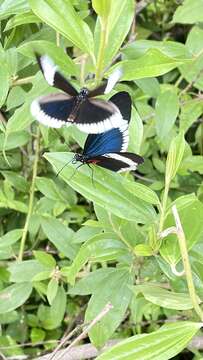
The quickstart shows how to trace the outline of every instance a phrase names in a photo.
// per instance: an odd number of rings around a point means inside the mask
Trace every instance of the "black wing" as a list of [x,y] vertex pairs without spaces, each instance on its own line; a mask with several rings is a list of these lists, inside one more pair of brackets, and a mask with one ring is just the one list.
[[41,123],[46,126],[55,128],[59,128],[65,125],[69,125],[72,123],[66,122],[74,106],[75,98],[71,98],[65,94],[59,93],[57,94],[52,94],[37,99],[32,102],[31,107],[31,114]]
[[89,92],[88,98],[89,97],[94,97],[96,96],[110,93],[110,92],[113,88],[117,82],[118,82],[122,75],[122,72],[120,68],[116,68],[113,72],[109,77],[107,81],[106,79],[100,86]]
[[122,115],[123,119],[127,121],[128,123],[130,122],[131,114],[131,109],[132,103],[130,95],[127,92],[123,91],[121,92],[119,92],[110,98],[110,101],[114,103],[119,109]]
[[90,133],[101,133],[120,126],[123,122],[122,116],[118,108],[112,102],[94,99],[87,99],[80,105],[75,121],[75,123],[79,129],[85,132]]
[[105,154],[102,156],[97,156],[88,160],[88,163],[95,163],[99,166],[116,172],[121,172],[133,170],[136,170],[137,166],[145,161],[144,160],[141,156],[140,156],[136,154],[127,152],[121,152],[123,153],[116,152],[118,153],[109,153]]
[[107,86],[107,80],[105,80],[100,86],[94,89],[89,91],[88,95],[89,99],[91,97],[95,97],[101,95],[103,95],[105,92],[105,90]]
[[45,55],[40,56],[39,54],[36,54],[36,58],[38,62],[40,68],[43,74],[45,79],[48,83],[48,84],[57,88],[65,92],[71,96],[77,96],[78,94],[77,90],[63,77],[57,69],[59,69],[57,67],[49,56]]

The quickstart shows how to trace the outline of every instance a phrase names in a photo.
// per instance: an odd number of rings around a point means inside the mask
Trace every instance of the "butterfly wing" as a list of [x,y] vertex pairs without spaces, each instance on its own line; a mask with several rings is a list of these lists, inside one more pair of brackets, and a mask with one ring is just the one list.
[[113,152],[127,151],[129,137],[128,134],[128,124],[130,120],[131,114],[131,99],[127,92],[120,92],[113,96],[110,100],[113,103],[118,107],[123,118],[122,124],[120,127],[114,128],[108,131],[102,133],[96,134],[89,134],[86,140],[83,153],[88,156],[98,155],[102,155],[106,153]]
[[88,160],[88,163],[95,163],[99,166],[116,172],[121,172],[133,170],[136,170],[137,166],[145,161],[144,160],[141,156],[140,156],[136,154],[127,152],[118,152],[116,153],[107,153],[101,156],[97,156]]
[[128,93],[123,91],[118,93],[110,98],[109,102],[96,99],[85,100],[81,105],[75,122],[79,129],[85,132],[92,133],[102,133],[107,131],[113,128],[117,128],[124,125],[126,121],[129,123],[131,115],[131,99]]
[[42,97],[33,101],[31,105],[31,114],[41,123],[46,126],[55,128],[59,128],[65,125],[69,126],[71,123],[66,121],[74,106],[75,99],[70,97],[65,94],[59,93],[57,94],[51,94],[47,96]]
[[98,87],[89,92],[89,93],[88,97],[93,97],[105,94],[108,94],[113,88],[117,82],[118,82],[122,75],[122,72],[120,68],[118,68],[109,76],[108,80],[106,80]]
[[122,115],[116,105],[111,102],[104,101],[95,99],[86,99],[80,106],[78,110],[77,116],[75,120],[75,123],[79,129],[85,132],[90,133],[101,133],[109,130],[116,127],[120,126],[123,121]]
[[101,155],[112,152],[117,152],[124,151],[127,149],[128,143],[128,128],[127,124],[128,123],[124,124],[122,128],[115,128],[101,134],[89,134],[85,143],[83,153],[85,156],[92,157]]
[[53,86],[63,91],[71,96],[76,96],[79,94],[78,93],[74,87],[63,77],[58,70],[58,68],[54,63],[51,58],[50,58],[46,55],[39,56],[41,55],[37,54],[36,53],[36,57],[40,68],[46,81],[47,81],[49,85]]

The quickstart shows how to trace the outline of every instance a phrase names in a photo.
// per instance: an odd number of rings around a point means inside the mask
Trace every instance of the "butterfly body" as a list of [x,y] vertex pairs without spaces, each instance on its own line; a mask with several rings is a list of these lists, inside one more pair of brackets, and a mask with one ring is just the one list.
[[130,120],[131,114],[131,100],[129,96],[126,92],[120,92],[113,96],[110,100],[113,103],[118,106],[120,111],[122,115],[126,119],[121,126],[117,128],[113,128],[103,133],[99,134],[89,134],[86,140],[83,151],[81,154],[76,153],[71,163],[81,162],[81,165],[96,165],[116,172],[120,172],[132,170],[136,170],[137,166],[145,161],[141,156],[127,151],[129,137],[128,136],[128,125]]
[[82,104],[83,103],[85,102],[88,96],[89,92],[90,91],[86,88],[82,88],[76,97],[75,96],[73,107],[70,114],[69,115],[67,119],[68,122],[74,122],[76,120],[78,112]]
[[61,75],[53,61],[46,55],[42,56],[36,55],[38,63],[46,81],[52,86],[56,87],[63,92],[41,97],[33,101],[31,105],[31,113],[38,121],[47,126],[57,128],[74,124],[81,130],[87,133],[101,133],[120,126],[125,121],[118,107],[110,101],[101,100],[96,97],[105,93],[106,89],[111,90],[113,84],[115,84],[115,78],[113,79],[113,83],[111,85],[109,81],[104,83],[96,89],[90,90],[84,87],[78,92],[70,83],[70,82]]

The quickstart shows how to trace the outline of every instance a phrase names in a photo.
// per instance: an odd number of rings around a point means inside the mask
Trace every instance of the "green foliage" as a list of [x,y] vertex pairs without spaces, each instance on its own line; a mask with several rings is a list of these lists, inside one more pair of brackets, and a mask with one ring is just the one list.
[[[133,0],[59,0],[0,0],[1,37],[0,52],[0,280],[0,351],[6,357],[36,358],[41,353],[52,351],[67,329],[73,329],[81,317],[87,325],[101,313],[108,302],[113,306],[89,331],[89,339],[99,349],[111,338],[124,339],[121,343],[99,355],[97,359],[148,359],[165,360],[175,357],[181,360],[181,353],[201,327],[203,316],[197,310],[203,296],[203,179],[203,98],[201,93],[203,89],[203,2],[198,0],[184,0],[179,6],[176,0],[147,2],[142,10]],[[136,174],[119,174],[94,166],[93,173],[86,165],[75,171],[75,164],[70,163],[74,152],[79,152],[87,136],[73,126],[56,130],[47,128],[34,121],[30,113],[30,103],[37,97],[57,91],[48,85],[39,70],[34,52],[48,54],[77,89],[84,85],[92,89],[117,68],[122,69],[122,78],[108,97],[119,91],[128,91],[132,99],[132,115],[130,125],[129,151],[142,155],[145,160]],[[176,204],[184,232],[195,289],[192,294],[187,272],[182,274],[183,265],[172,208]],[[175,323],[167,324],[173,316]],[[23,346],[31,342],[33,346]]]
[[[138,360],[146,360],[151,358],[155,358],[158,360],[166,360],[171,358],[181,351],[185,346],[190,338],[197,332],[201,325],[196,323],[185,322],[181,322],[176,324],[169,324],[165,325],[155,332],[151,334],[146,334],[138,335],[128,339],[105,353],[104,355],[101,355],[96,359],[101,360],[106,360],[115,359],[119,357],[122,360],[129,360],[134,357]],[[174,338],[174,332],[177,335]]]

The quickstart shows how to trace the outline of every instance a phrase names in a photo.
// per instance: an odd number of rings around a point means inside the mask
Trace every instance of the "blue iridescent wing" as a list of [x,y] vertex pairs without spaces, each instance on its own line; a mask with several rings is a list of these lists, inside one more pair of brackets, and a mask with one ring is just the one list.
[[99,134],[89,134],[85,143],[83,154],[89,156],[96,156],[111,152],[116,152],[125,151],[128,146],[128,124],[130,120],[131,114],[131,100],[129,95],[125,92],[120,92],[113,96],[110,100],[113,103],[118,107],[123,118],[123,120],[120,126]]
[[125,129],[117,128],[112,129],[101,134],[92,134],[88,135],[86,142],[84,147],[83,154],[89,157],[92,157],[105,154],[104,153],[125,151],[128,145],[128,129],[127,125],[125,125]]

